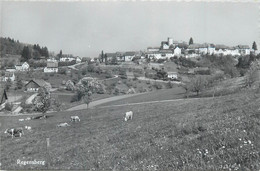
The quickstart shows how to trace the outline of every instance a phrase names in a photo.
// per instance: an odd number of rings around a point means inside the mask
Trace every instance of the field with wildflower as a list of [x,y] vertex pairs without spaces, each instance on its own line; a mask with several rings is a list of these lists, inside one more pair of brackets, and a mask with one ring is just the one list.
[[[1,117],[1,126],[0,130],[1,136],[1,169],[70,169],[113,170],[244,170],[260,170],[260,94],[250,90],[244,90],[235,94],[214,98],[181,100],[173,102],[167,102],[152,104],[142,104],[131,106],[89,109],[75,112],[61,112],[52,114],[52,117],[42,120],[35,120],[20,122],[17,119],[25,117]],[[32,126],[32,131],[25,131],[24,137],[11,139],[3,133],[6,128],[14,127],[18,127],[27,125]],[[44,166],[34,165],[17,165],[17,159],[28,160],[45,160],[48,164]],[[82,119],[80,123],[70,123],[71,127],[60,128],[56,127],[57,123],[68,122],[71,115],[77,115]],[[134,112],[133,120],[124,123],[124,113],[130,110]],[[50,147],[46,151],[46,138],[50,138]]]

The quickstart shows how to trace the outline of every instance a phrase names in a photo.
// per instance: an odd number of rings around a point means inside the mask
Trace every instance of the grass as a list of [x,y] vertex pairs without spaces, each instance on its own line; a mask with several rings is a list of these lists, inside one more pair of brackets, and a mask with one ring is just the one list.
[[144,94],[143,94],[128,98],[119,100],[120,101],[115,101],[104,104],[103,104],[104,106],[111,105],[117,105],[131,103],[136,103],[153,101],[168,100],[175,99],[179,99],[184,97],[185,96],[184,91],[185,90],[180,87],[174,87],[176,88],[169,89],[165,89],[154,91]]
[[[103,108],[99,108],[74,112],[62,112],[56,113],[45,121],[43,120],[36,120],[21,122],[17,120],[23,116],[15,117],[1,117],[1,156],[2,169],[71,169],[104,170],[260,170],[260,112],[259,108],[260,98],[260,94],[256,94],[252,91],[247,91],[222,97],[203,99],[193,99],[153,104],[145,104],[133,106]],[[50,167],[35,165],[20,166],[16,164],[17,159],[26,160],[43,160],[47,161],[46,138],[50,138],[50,147],[48,151],[50,158]],[[25,131],[24,137],[11,139],[3,133],[6,128],[14,127],[29,125],[33,127],[31,132]],[[56,124],[63,122],[68,122],[71,115],[77,115],[81,118],[81,123],[73,123],[70,127],[62,128],[57,128]],[[126,122],[123,121],[125,112],[130,110],[134,112],[133,120]]]

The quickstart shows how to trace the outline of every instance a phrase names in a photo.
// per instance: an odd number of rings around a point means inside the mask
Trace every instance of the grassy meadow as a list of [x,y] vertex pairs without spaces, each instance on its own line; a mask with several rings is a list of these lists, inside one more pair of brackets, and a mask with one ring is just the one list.
[[[61,112],[50,114],[52,116],[44,120],[35,120],[19,122],[18,118],[26,118],[25,116],[13,117],[0,117],[1,125],[0,129],[1,139],[1,169],[76,169],[99,170],[260,170],[260,94],[250,90],[245,90],[234,94],[220,97],[203,99],[192,99],[152,104],[143,104],[132,106],[102,108],[98,108],[72,112]],[[20,138],[16,138],[12,139],[2,132],[7,128],[15,127],[28,125],[33,127],[31,131],[25,130],[25,135]],[[48,164],[44,166],[38,165],[17,165],[17,159],[24,160],[45,160]],[[134,112],[133,120],[126,122],[124,120],[124,113],[130,110]],[[78,123],[70,123],[69,120],[71,115],[78,115],[82,121]],[[72,126],[60,128],[55,126],[62,122],[67,122]],[[50,138],[50,146],[48,151],[46,145],[46,138]]]

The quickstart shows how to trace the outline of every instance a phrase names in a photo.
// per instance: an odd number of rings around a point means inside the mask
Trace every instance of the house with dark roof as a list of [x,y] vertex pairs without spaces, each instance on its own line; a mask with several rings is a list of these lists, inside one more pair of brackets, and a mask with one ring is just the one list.
[[44,87],[48,89],[51,89],[51,84],[47,82],[42,79],[32,79],[34,80],[30,80],[26,85],[25,83],[25,90],[29,92],[38,92],[39,88]]
[[58,72],[58,62],[52,61],[47,61],[47,67],[44,68],[44,71],[45,73]]

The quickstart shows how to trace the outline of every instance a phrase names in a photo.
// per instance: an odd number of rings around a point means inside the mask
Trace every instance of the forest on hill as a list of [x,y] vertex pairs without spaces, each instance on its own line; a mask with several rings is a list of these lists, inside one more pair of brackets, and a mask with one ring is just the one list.
[[30,44],[20,43],[19,40],[15,40],[8,37],[9,38],[6,38],[0,37],[0,53],[1,57],[5,57],[9,55],[17,55],[21,56],[21,61],[27,61],[30,59],[38,60],[42,57],[48,58],[49,56],[49,52],[47,47],[42,47],[37,44],[32,45]]

